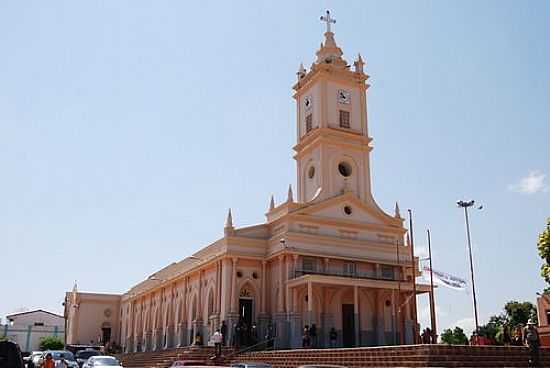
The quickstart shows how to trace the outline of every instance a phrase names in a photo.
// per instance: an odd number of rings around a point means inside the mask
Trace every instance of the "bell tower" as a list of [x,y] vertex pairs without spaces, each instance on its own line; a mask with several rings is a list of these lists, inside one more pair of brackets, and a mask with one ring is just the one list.
[[369,86],[366,82],[369,77],[364,71],[364,62],[359,54],[352,69],[342,57],[343,53],[335,41],[330,25],[336,23],[328,11],[320,19],[326,23],[325,39],[316,53],[317,58],[308,72],[301,63],[297,75],[297,82],[294,86],[297,111],[297,143],[294,147],[298,178],[298,202],[304,203],[321,201],[351,191],[364,201],[375,204],[371,193],[370,164],[371,139],[368,135],[367,104],[366,95]]

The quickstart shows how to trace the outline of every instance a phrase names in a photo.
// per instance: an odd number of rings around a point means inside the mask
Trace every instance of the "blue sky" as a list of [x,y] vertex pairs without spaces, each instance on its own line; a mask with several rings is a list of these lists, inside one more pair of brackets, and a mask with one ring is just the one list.
[[[511,299],[534,301],[536,292],[543,288],[535,242],[550,213],[550,157],[549,32],[550,4],[542,1],[428,2],[424,1],[352,2],[313,1],[264,3],[254,2],[105,1],[74,2],[6,1],[0,3],[0,71],[0,239],[3,280],[0,317],[21,308],[39,307],[61,313],[63,294],[77,280],[81,291],[122,292],[157,269],[186,256],[221,236],[227,207],[232,207],[236,226],[262,222],[271,192],[282,201],[288,184],[296,181],[291,148],[295,141],[295,114],[291,88],[299,62],[310,65],[324,33],[318,18],[328,7],[336,19],[335,38],[349,62],[361,51],[371,76],[368,102],[370,131],[373,138],[372,171],[374,198],[390,213],[395,201],[415,212],[416,240],[420,253],[425,244],[425,228],[432,228],[435,268],[469,278],[463,215],[454,205],[458,198],[473,198],[484,204],[484,210],[471,213],[480,316],[482,323]],[[440,289],[436,294],[440,327],[472,325],[471,293]],[[420,317],[427,316],[425,298],[420,298]]]

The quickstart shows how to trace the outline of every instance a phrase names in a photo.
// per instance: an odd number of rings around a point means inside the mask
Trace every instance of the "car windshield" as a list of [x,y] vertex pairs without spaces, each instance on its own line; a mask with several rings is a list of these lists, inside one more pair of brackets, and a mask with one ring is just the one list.
[[73,354],[69,351],[53,351],[49,353],[51,353],[54,360],[58,360],[62,359],[74,361],[75,359]]
[[88,359],[88,358],[93,356],[100,355],[100,353],[96,351],[90,350],[84,350],[76,353],[77,360],[78,359]]
[[94,358],[93,362],[94,366],[98,365],[105,366],[119,366],[119,363],[117,359],[113,357],[96,357],[98,358]]

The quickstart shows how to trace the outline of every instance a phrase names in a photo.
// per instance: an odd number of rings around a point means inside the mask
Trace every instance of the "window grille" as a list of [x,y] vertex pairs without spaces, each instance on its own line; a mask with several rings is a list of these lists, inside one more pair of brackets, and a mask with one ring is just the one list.
[[312,114],[308,114],[306,117],[306,133],[310,132],[312,129]]
[[349,129],[350,127],[350,113],[349,111],[341,110],[339,112],[339,124],[341,128],[345,128]]

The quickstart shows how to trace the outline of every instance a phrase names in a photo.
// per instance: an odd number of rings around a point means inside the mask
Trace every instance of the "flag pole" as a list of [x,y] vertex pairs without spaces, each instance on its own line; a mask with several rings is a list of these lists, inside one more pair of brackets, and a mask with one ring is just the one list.
[[413,225],[413,221],[412,210],[408,208],[409,218],[410,244],[410,250],[412,269],[413,296],[413,305],[412,303],[414,323],[413,328],[413,341],[416,345],[418,342],[418,335],[419,337],[418,328],[417,306],[417,302],[416,271],[416,267],[414,255],[414,246]]
[[431,289],[430,294],[430,301],[431,323],[431,342],[435,344],[437,341],[436,316],[435,307],[434,284],[433,279],[432,253],[431,252],[431,234],[430,229],[427,229],[428,247],[429,254],[430,276],[430,285]]
[[399,244],[399,240],[396,240],[396,258],[399,271],[399,275],[397,278],[398,293],[397,296],[397,307],[396,340],[399,342],[399,346],[403,344],[402,336],[403,330],[400,316],[401,314],[401,279],[403,276],[402,268],[400,267]]

